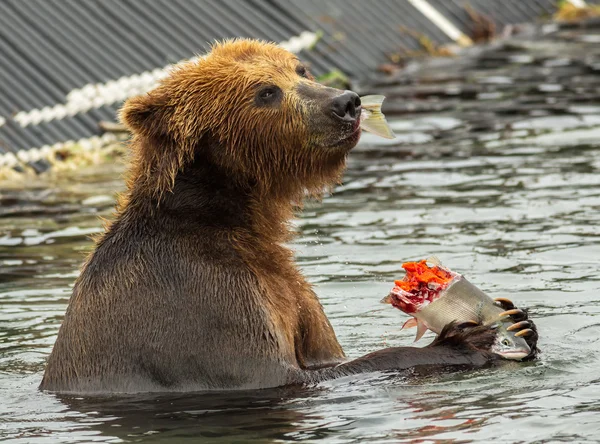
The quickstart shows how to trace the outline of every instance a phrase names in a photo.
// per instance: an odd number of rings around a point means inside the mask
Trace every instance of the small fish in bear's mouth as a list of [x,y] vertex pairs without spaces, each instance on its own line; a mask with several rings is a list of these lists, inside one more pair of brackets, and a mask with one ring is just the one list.
[[395,286],[382,302],[390,304],[413,317],[404,324],[402,328],[417,327],[416,342],[429,329],[439,334],[446,325],[454,321],[461,322],[473,321],[478,324],[493,326],[497,332],[496,341],[490,350],[506,359],[524,359],[532,351],[523,336],[527,331],[514,331],[520,327],[510,317],[510,311],[506,311],[487,295],[468,281],[462,275],[445,268],[436,258],[415,262],[406,262],[402,266],[406,272],[404,279],[395,281]]
[[367,131],[384,138],[393,139],[396,137],[385,118],[384,114],[381,111],[381,107],[385,97],[381,95],[368,95],[360,98],[361,102],[360,129]]

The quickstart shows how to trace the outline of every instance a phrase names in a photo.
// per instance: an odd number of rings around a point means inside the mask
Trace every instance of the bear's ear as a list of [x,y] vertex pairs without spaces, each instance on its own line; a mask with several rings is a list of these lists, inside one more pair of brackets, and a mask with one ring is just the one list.
[[121,121],[134,133],[130,143],[132,154],[130,171],[129,188],[143,189],[157,196],[172,189],[177,173],[192,156],[194,145],[177,142],[173,124],[173,118],[175,107],[169,95],[159,87],[142,96],[133,97],[127,100],[121,109],[120,114]]
[[124,104],[120,112],[120,119],[133,133],[144,134],[162,135],[168,133],[168,100],[166,96],[156,91],[152,91],[147,94],[130,98]]

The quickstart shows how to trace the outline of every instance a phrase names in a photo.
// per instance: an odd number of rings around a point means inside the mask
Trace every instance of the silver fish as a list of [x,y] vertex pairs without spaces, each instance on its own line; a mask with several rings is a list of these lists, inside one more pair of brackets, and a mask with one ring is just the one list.
[[385,97],[381,95],[369,95],[361,97],[361,106],[360,127],[364,130],[384,138],[393,139],[396,137],[386,120],[384,115],[381,111],[381,107]]
[[529,355],[531,351],[529,346],[523,337],[519,336],[519,332],[510,329],[514,323],[508,314],[487,295],[458,273],[453,272],[430,259],[436,266],[453,275],[452,279],[448,285],[436,294],[435,284],[432,289],[434,295],[431,302],[427,301],[421,304],[415,304],[414,295],[396,286],[382,302],[391,304],[414,317],[404,324],[402,328],[418,327],[415,341],[419,340],[428,329],[439,334],[446,325],[454,321],[461,322],[475,321],[480,324],[494,327],[497,332],[496,340],[491,350],[506,359],[520,360]]

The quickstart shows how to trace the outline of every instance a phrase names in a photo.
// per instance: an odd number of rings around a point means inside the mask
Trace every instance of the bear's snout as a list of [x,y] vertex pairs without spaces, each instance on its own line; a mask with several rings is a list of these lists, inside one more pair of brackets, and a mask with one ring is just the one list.
[[331,103],[331,109],[334,116],[348,122],[354,122],[360,115],[361,107],[361,101],[359,97],[356,93],[347,90],[340,95],[334,98]]

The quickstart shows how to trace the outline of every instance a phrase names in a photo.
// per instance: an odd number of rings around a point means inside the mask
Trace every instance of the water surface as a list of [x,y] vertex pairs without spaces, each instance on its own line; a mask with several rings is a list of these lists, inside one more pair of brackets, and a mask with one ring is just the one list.
[[15,442],[179,442],[192,441],[229,442],[326,441],[333,442],[596,442],[600,433],[600,279],[597,274],[600,262],[600,52],[591,31],[577,31],[532,40],[522,39],[449,61],[437,61],[362,91],[387,94],[398,140],[390,143],[367,135],[352,154],[343,184],[321,203],[309,203],[298,223],[297,258],[303,270],[314,284],[342,344],[350,358],[387,346],[410,345],[415,331],[399,331],[406,316],[377,302],[388,292],[403,262],[435,255],[491,295],[510,298],[520,307],[527,307],[540,330],[541,359],[533,363],[508,365],[504,368],[412,379],[380,374],[345,378],[308,388],[283,388],[263,391],[202,394],[80,398],[38,392],[45,361],[55,340],[80,263],[93,245],[88,236],[102,229],[98,216],[110,217],[116,192],[122,189],[122,165],[105,165],[66,175],[3,185],[0,195],[0,435]]

